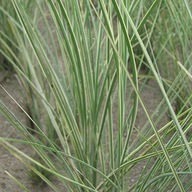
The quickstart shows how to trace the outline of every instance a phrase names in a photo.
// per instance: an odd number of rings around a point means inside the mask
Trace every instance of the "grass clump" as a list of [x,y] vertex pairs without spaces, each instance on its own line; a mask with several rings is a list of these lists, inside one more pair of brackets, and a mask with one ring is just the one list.
[[[15,24],[13,28],[18,53],[15,53],[2,37],[4,47],[1,51],[12,64],[24,88],[29,111],[35,134],[31,134],[16,118],[12,123],[25,137],[25,143],[31,145],[43,163],[28,156],[15,148],[1,138],[1,142],[11,150],[19,153],[19,157],[37,176],[37,180],[42,179],[55,191],[59,191],[56,185],[46,176],[50,175],[57,178],[68,190],[75,191],[135,191],[166,190],[184,191],[190,188],[192,184],[184,185],[190,178],[192,152],[191,151],[191,139],[185,134],[190,132],[192,111],[191,102],[191,64],[189,59],[187,38],[191,38],[187,29],[179,27],[178,23],[184,20],[181,15],[176,18],[176,10],[180,8],[188,12],[185,19],[191,24],[189,8],[191,5],[185,2],[181,8],[175,0],[168,3],[161,1],[107,1],[99,0],[97,5],[89,1],[60,1],[34,1],[32,17],[24,8],[20,1],[12,0],[12,5],[16,15]],[[150,86],[149,82],[154,82],[161,97],[156,109],[151,113],[147,107],[147,103],[143,95],[144,90]],[[167,23],[179,34],[181,29],[185,35],[179,36],[175,39],[167,34]],[[13,117],[1,102],[0,111],[12,121]],[[146,119],[141,127],[138,126],[140,109]],[[132,172],[140,170],[132,182]],[[168,121],[165,117],[168,110],[172,118]],[[176,100],[178,109],[174,110],[173,104]],[[30,166],[27,161],[34,163],[37,167]],[[178,49],[171,49],[175,45],[179,45]],[[147,69],[145,73],[141,73],[143,68]],[[14,44],[15,40],[9,39]]]

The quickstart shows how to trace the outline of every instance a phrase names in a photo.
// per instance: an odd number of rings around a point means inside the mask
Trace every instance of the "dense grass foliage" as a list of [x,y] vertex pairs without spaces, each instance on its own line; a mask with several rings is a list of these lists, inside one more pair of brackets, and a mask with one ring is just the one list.
[[[8,50],[7,52],[7,47],[5,46],[9,46],[13,52],[13,53],[17,55],[18,53],[18,43],[15,35],[14,28],[15,22],[19,21],[18,20],[18,18],[16,12],[13,7],[11,2],[7,2],[6,0],[1,0],[0,3],[0,34],[1,40],[2,38],[4,42],[1,42],[0,47],[1,50],[5,52],[3,54],[1,51],[0,56],[0,70],[11,70],[13,69],[11,64],[9,60],[8,61],[7,56],[13,60],[14,60],[10,54]],[[26,0],[23,4],[23,8],[30,14],[31,13],[32,1]],[[5,55],[6,53],[6,57]]]
[[[191,4],[186,0],[171,1],[156,0],[152,1],[144,0],[113,0],[109,1],[103,0],[97,2],[88,0],[80,1],[75,0],[67,1],[58,0],[34,1],[29,11],[24,2],[17,0],[11,0],[9,5],[16,15],[12,15],[3,5],[0,10],[11,22],[11,34],[1,29],[1,53],[14,68],[20,80],[24,90],[27,103],[27,112],[32,124],[28,127],[20,122],[1,101],[0,110],[9,120],[17,130],[21,132],[25,140],[19,140],[25,145],[31,145],[36,152],[38,158],[28,156],[9,143],[13,138],[0,138],[1,143],[24,162],[36,175],[56,191],[60,191],[51,179],[55,177],[70,191],[153,191],[157,190],[166,191],[188,191],[192,189],[191,176],[191,170],[192,152],[191,148],[192,108],[192,100],[191,29],[192,20],[191,13]],[[142,94],[149,82],[154,82],[162,98],[155,110],[151,113],[147,107]],[[142,109],[146,120],[141,128],[137,128],[138,113]],[[132,175],[135,170],[140,170],[138,174]],[[23,189],[28,188],[17,181]],[[5,20],[4,25],[9,25]],[[168,121],[166,115],[170,116]]]

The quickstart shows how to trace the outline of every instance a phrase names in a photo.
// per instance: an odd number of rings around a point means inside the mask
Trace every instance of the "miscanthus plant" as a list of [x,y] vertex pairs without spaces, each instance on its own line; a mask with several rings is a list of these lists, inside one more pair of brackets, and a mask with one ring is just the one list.
[[[39,158],[30,157],[9,143],[13,138],[0,138],[1,143],[32,170],[36,175],[51,187],[55,191],[61,191],[48,175],[56,178],[69,191],[152,191],[156,190],[167,191],[188,191],[192,188],[191,175],[192,152],[191,147],[192,106],[191,67],[191,47],[190,43],[191,35],[189,28],[192,24],[191,5],[187,0],[173,1],[156,0],[152,1],[135,1],[124,0],[98,1],[81,0],[62,1],[60,0],[34,1],[32,14],[24,9],[23,1],[11,0],[12,5],[17,15],[17,20],[10,13],[9,17],[14,35],[14,42],[10,37],[10,42],[17,47],[18,53],[16,54],[4,38],[0,39],[3,48],[1,52],[13,66],[25,91],[25,95],[28,107],[26,113],[31,122],[30,126],[23,125],[1,101],[0,109],[18,131],[22,132],[24,140],[16,141],[32,146]],[[162,99],[154,113],[150,113],[142,96],[142,92],[149,80],[154,81],[162,97]],[[137,128],[138,112],[142,108],[147,119],[141,128]],[[27,186],[23,186],[20,181],[15,178],[20,187],[27,191]],[[133,174],[134,170],[140,171],[138,175]],[[166,114],[170,116],[169,121],[165,119]],[[158,125],[164,120],[163,127]]]

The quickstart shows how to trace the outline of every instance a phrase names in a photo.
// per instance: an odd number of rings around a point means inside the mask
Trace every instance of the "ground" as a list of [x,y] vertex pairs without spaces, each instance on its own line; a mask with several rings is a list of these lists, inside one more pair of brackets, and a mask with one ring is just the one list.
[[[0,144],[0,192],[23,192],[24,190],[17,186],[17,185],[10,177],[6,172],[7,172],[15,177],[32,192],[40,192],[44,191],[49,192],[54,191],[45,185],[38,185],[34,183],[34,182],[30,180],[28,168],[16,158],[12,155]],[[23,107],[25,107],[25,103],[22,94],[21,87],[18,82],[15,74],[11,75],[2,79],[1,80],[1,84],[6,91]],[[27,120],[26,116],[22,110],[18,106],[7,94],[1,87],[0,89],[0,101],[1,99],[17,117],[20,121],[27,124]],[[0,113],[0,136],[3,137],[21,138],[21,136]],[[34,154],[30,147],[25,146],[20,143],[14,143],[14,146],[17,146],[21,150],[27,154],[32,155]],[[0,77],[3,77],[3,72],[0,72]]]
[[[0,192],[18,192],[23,191],[10,177],[6,172],[7,172],[15,177],[23,184],[32,192],[44,191],[49,192],[53,191],[47,186],[39,186],[33,183],[30,179],[28,175],[28,169],[16,158],[7,151],[4,147],[0,145]],[[22,89],[18,82],[15,74],[13,74],[5,77],[3,72],[0,72],[0,78],[1,76],[0,82],[2,86],[0,89],[0,98],[6,105],[17,117],[22,122],[27,124],[27,120],[26,116],[22,110],[18,106],[14,101],[14,100],[9,97],[5,90],[23,107],[25,107],[25,102],[22,96]],[[155,110],[161,99],[161,95],[157,85],[156,85],[154,81],[149,81],[148,85],[144,89],[142,94],[142,98],[144,99],[146,106],[150,113],[151,113]],[[3,137],[21,138],[20,134],[17,132],[15,130],[7,120],[0,113],[0,136]],[[138,129],[143,126],[146,120],[143,110],[139,107],[138,115],[136,125]],[[27,154],[33,155],[33,151],[28,147],[25,146],[20,143],[14,143],[14,145]],[[133,174],[131,182],[135,182],[142,169],[142,165],[140,165],[133,170]],[[166,120],[160,124],[164,124],[168,119],[164,119]],[[61,191],[65,191],[62,188]]]

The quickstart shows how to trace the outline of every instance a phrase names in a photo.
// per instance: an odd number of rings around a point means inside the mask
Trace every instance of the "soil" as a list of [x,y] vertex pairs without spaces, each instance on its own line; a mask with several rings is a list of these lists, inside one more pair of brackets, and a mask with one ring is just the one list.
[[[25,186],[26,186],[29,191],[34,192],[43,192],[41,191],[51,192],[53,191],[49,186],[41,184],[38,185],[31,180],[29,176],[29,171],[27,167],[18,159],[14,156],[9,153],[1,144],[0,146],[0,192],[23,192],[24,190],[19,187],[14,181],[6,172],[7,172],[17,179]],[[25,103],[24,99],[22,95],[21,87],[18,82],[15,74],[7,76],[2,75],[5,73],[0,72],[0,78],[1,76],[0,83],[4,87],[0,87],[0,99],[16,116],[21,122],[27,125],[28,124],[28,120],[26,116],[22,110],[18,106],[15,101],[11,99],[3,89],[3,88],[17,101],[17,103],[23,107],[25,107]],[[10,122],[8,122],[0,112],[0,137],[9,137],[17,139],[21,139],[22,137],[13,127]],[[34,157],[33,151],[30,147],[17,142],[18,143],[14,142],[14,146],[16,147],[28,155]],[[62,188],[61,191],[65,191]]]
[[[23,185],[27,187],[29,191],[34,192],[42,191],[51,192],[52,190],[48,186],[44,185],[39,186],[32,181],[30,179],[28,175],[28,170],[23,163],[12,155],[0,144],[0,192],[19,192],[23,191],[10,177],[6,172],[7,172],[17,178]],[[3,72],[0,72],[0,78],[1,76],[0,82],[3,87],[4,88],[0,87],[0,98],[5,105],[13,112],[22,123],[27,123],[27,118],[26,116],[14,101],[14,100],[9,97],[5,91],[5,90],[23,107],[25,106],[25,102],[23,96],[22,98],[22,93],[21,88],[18,82],[15,74],[10,75],[3,78]],[[161,95],[157,85],[151,80],[148,84],[143,91],[142,96],[147,108],[151,114],[153,113],[159,103],[161,99]],[[18,139],[22,137],[21,136],[4,117],[0,114],[0,137],[10,137]],[[146,116],[145,118],[144,112],[140,106],[138,114],[136,125],[138,129],[143,126],[146,121]],[[29,146],[27,147],[19,143],[14,143],[14,147],[15,146],[25,153],[33,156],[33,150],[31,150]],[[132,177],[131,182],[135,182],[143,167],[142,163],[134,169]],[[161,123],[164,124],[168,120],[165,117],[165,121]],[[61,191],[65,191],[65,190],[61,188]]]

